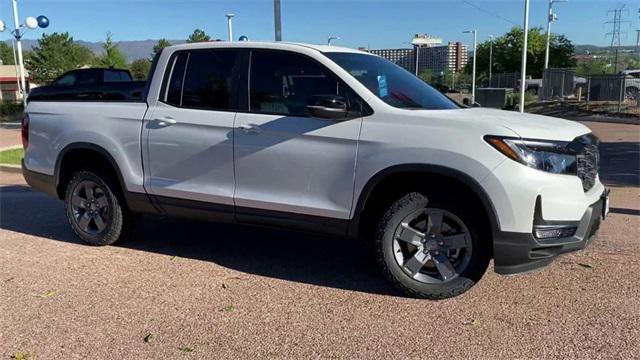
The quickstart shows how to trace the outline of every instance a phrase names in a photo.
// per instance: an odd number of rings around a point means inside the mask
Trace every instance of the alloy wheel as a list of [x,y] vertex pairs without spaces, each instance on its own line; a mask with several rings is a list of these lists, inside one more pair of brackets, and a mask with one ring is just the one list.
[[448,282],[458,277],[468,267],[472,253],[472,238],[463,221],[452,213],[443,209],[427,208],[415,211],[404,218],[395,231],[393,243],[393,252],[397,263],[406,274],[415,280],[425,283],[434,284]]

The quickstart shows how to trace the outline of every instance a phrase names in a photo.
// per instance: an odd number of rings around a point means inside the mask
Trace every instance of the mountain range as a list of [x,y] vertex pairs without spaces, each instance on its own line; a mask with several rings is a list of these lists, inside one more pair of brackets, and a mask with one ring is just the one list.
[[[150,40],[124,41],[119,42],[119,47],[126,55],[129,62],[138,59],[150,57],[154,46],[159,40]],[[586,45],[575,45],[575,50],[576,54],[595,53],[600,53],[608,51],[609,47],[604,46]],[[102,47],[103,43],[101,42],[89,42],[80,40],[76,42],[85,46],[96,54],[101,54],[103,51]],[[23,42],[23,47],[25,50],[29,50],[38,45],[36,40],[25,39]],[[184,40],[168,40],[173,44],[177,44],[184,43]],[[625,46],[621,49],[629,50],[633,50],[634,46]]]

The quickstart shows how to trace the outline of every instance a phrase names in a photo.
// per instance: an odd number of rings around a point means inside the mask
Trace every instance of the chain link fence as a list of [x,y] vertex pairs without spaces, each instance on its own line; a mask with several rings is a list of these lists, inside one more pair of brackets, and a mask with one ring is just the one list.
[[543,73],[542,90],[539,94],[539,99],[543,101],[555,101],[566,102],[592,112],[640,115],[640,80],[624,74],[596,75],[591,75],[584,77],[577,76],[574,69],[548,69]]

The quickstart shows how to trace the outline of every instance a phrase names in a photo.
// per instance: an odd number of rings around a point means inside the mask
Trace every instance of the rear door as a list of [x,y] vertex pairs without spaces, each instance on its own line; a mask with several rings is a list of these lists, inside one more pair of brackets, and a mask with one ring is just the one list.
[[281,51],[253,50],[250,57],[249,92],[249,110],[238,113],[234,135],[234,151],[236,182],[235,201],[238,220],[259,221],[270,214],[261,211],[288,212],[287,219],[294,214],[347,219],[351,210],[357,145],[362,117],[339,121],[311,117],[306,108],[312,97],[320,95],[340,95],[351,99],[352,103],[360,100],[337,77],[315,60],[299,54]]
[[232,211],[234,182],[233,161],[233,128],[236,111],[236,95],[237,77],[241,74],[238,67],[241,51],[225,49],[204,49],[176,52],[169,61],[159,99],[150,109],[145,117],[143,133],[144,143],[143,153],[145,172],[145,188],[167,207],[182,204],[181,200],[190,200],[229,206]]

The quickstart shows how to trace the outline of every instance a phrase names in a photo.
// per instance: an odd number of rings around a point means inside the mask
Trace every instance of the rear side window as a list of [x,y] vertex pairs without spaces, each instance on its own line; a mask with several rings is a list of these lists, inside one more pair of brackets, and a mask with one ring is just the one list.
[[167,86],[165,100],[166,103],[176,106],[181,106],[182,96],[182,86],[188,55],[185,51],[172,58],[174,62],[170,63],[171,68],[170,77]]
[[[253,51],[251,56],[250,89],[250,112],[296,116],[308,116],[307,106],[313,97],[321,95],[339,95],[353,101],[357,97],[340,81],[331,73],[318,63],[306,57],[292,53],[267,51]],[[351,108],[357,108],[351,101]]]
[[76,80],[76,73],[70,73],[63,76],[56,81],[55,84],[59,86],[72,86],[75,84]]
[[93,86],[98,84],[98,72],[97,72],[93,70],[89,70],[85,71],[81,71],[77,72],[77,76],[76,80],[75,85],[80,86]]
[[220,110],[233,110],[234,78],[238,73],[236,67],[238,63],[239,50],[224,50],[201,50],[177,53],[170,62],[171,69],[166,86],[165,102],[175,106],[201,109]]
[[103,82],[107,83],[116,82],[127,82],[132,81],[132,79],[129,73],[125,71],[109,70],[105,70],[104,73],[103,78]]
[[204,51],[192,51],[188,59],[182,95],[182,106],[186,107],[207,109],[224,110],[231,110],[233,82],[239,52],[234,50],[208,50]]

